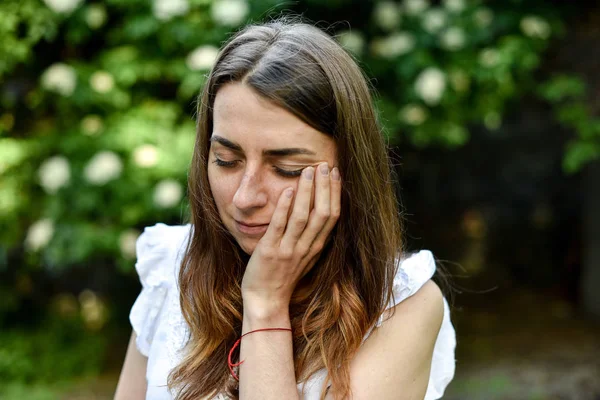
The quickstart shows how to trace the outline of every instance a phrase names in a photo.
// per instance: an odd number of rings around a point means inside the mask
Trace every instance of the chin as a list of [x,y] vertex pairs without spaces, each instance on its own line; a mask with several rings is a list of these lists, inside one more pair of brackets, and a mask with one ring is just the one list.
[[246,238],[245,238],[241,240],[237,240],[237,242],[239,246],[246,254],[251,255],[252,255],[253,252],[257,245],[258,240],[250,240]]

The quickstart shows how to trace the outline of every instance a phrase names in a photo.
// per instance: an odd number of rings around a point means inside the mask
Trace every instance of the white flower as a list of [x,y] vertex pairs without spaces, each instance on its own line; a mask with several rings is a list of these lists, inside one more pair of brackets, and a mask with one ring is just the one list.
[[459,27],[451,27],[442,34],[440,39],[442,47],[447,50],[454,51],[458,50],[464,47],[466,41],[466,37],[465,33],[463,29]]
[[154,194],[153,198],[155,205],[161,208],[169,208],[177,205],[180,201],[183,195],[183,189],[181,184],[177,181],[171,179],[167,179],[162,181],[157,184],[154,190]]
[[46,247],[52,238],[54,233],[54,222],[50,219],[41,219],[36,222],[29,227],[24,243],[25,248],[29,251],[33,251],[34,252]]
[[68,14],[75,10],[80,4],[83,0],[43,0],[47,7],[53,10],[54,12]]
[[428,114],[427,110],[423,107],[417,104],[409,104],[402,108],[399,112],[399,117],[406,123],[410,125],[417,126],[422,124],[428,118]]
[[400,10],[398,6],[395,2],[389,1],[382,1],[384,2],[377,3],[373,12],[373,17],[378,26],[385,30],[390,31],[399,26],[401,19],[401,14]]
[[177,16],[185,15],[189,10],[189,5],[188,0],[154,0],[152,10],[155,17],[160,20],[165,21]]
[[122,254],[127,258],[132,259],[136,257],[136,246],[137,240],[140,235],[140,231],[133,229],[129,229],[122,232],[119,237],[119,246]]
[[90,78],[90,84],[93,89],[97,92],[103,94],[111,91],[114,87],[114,80],[113,76],[109,73],[105,71],[95,71]]
[[385,38],[379,38],[374,40],[371,45],[371,48],[374,54],[381,57],[390,59],[407,53],[414,49],[416,40],[412,34],[407,32],[396,32]]
[[490,9],[486,8],[479,8],[473,15],[473,19],[474,17],[475,24],[481,28],[485,28],[489,26],[492,22],[494,17],[493,13]]
[[79,299],[81,306],[80,313],[81,311],[81,316],[87,328],[93,331],[97,331],[103,327],[107,319],[107,311],[106,307],[99,297],[94,292],[89,289],[85,289],[79,294]]
[[82,119],[80,123],[81,128],[83,133],[88,136],[95,136],[99,134],[103,128],[103,122],[101,117],[97,115],[91,114]]
[[84,170],[84,176],[88,182],[94,185],[103,185],[110,181],[118,178],[122,172],[123,166],[122,162],[118,155],[110,151],[102,151],[95,154],[85,167]]
[[157,164],[158,158],[158,149],[154,146],[149,144],[145,144],[138,147],[134,150],[133,155],[134,160],[135,164],[143,168],[153,167]]
[[212,20],[221,25],[234,27],[238,26],[244,22],[249,12],[249,8],[248,3],[244,0],[217,0],[212,4],[211,11]]
[[458,13],[463,11],[466,7],[466,5],[465,0],[443,0],[444,7],[449,10],[449,11]]
[[42,163],[38,171],[39,180],[41,185],[46,192],[50,194],[55,194],[60,188],[65,186],[69,183],[71,174],[70,171],[70,166],[68,160],[63,156],[53,156]]
[[209,45],[205,45],[199,47],[194,50],[187,56],[186,63],[188,67],[192,70],[210,70],[213,66],[217,58],[218,54],[218,50],[215,46]]
[[365,43],[365,39],[363,35],[359,32],[355,31],[346,30],[338,33],[336,37],[341,46],[353,53],[358,55],[362,54],[364,49]]
[[440,31],[445,27],[447,20],[447,15],[444,10],[437,8],[429,10],[423,15],[422,24],[424,30],[431,34],[434,34]]
[[88,25],[91,29],[97,29],[101,27],[106,21],[107,17],[107,13],[104,5],[100,4],[92,4],[87,7],[85,15],[85,20]]
[[52,91],[60,94],[64,96],[69,96],[74,92],[77,82],[77,77],[74,68],[64,63],[55,63],[46,69],[41,76],[41,83],[42,87],[49,91]]
[[427,104],[431,106],[436,105],[439,103],[444,93],[446,86],[446,77],[443,71],[433,67],[429,67],[420,73],[415,82],[415,90],[418,96]]
[[449,75],[449,79],[451,84],[455,91],[460,92],[465,92],[469,90],[470,86],[470,79],[467,73],[461,70],[453,70]]
[[481,51],[479,55],[479,60],[480,64],[486,67],[494,67],[498,65],[500,61],[500,54],[498,50],[493,48],[486,48]]
[[549,39],[551,32],[551,28],[549,23],[544,19],[538,16],[527,16],[522,19],[520,23],[520,27],[524,34],[530,37],[542,39]]
[[426,0],[404,0],[403,3],[403,7],[407,15],[417,15],[421,13],[426,10],[429,6],[429,2]]

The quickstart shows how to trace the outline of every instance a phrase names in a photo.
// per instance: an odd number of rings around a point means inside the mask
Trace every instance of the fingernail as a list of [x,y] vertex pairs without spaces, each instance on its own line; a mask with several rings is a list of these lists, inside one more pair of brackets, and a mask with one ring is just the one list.
[[331,173],[333,181],[334,180],[340,180],[340,176],[339,171],[337,167],[334,167]]
[[293,190],[292,188],[288,188],[285,193],[285,195],[289,198],[291,198],[293,194]]
[[325,164],[321,164],[320,167],[319,166],[322,175],[326,175],[330,172],[329,171],[328,163],[323,163]]
[[306,179],[311,180],[313,179],[314,172],[314,168],[310,167],[306,167],[308,168],[305,168],[303,174]]

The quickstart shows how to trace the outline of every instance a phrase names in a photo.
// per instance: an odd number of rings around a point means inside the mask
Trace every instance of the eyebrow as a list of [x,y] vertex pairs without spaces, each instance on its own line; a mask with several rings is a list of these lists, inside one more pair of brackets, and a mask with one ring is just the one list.
[[[263,156],[272,157],[280,157],[296,155],[317,155],[316,153],[310,150],[303,148],[282,148],[280,149],[269,149],[263,150]],[[218,135],[213,135],[210,139],[211,142],[216,142],[234,151],[242,153],[243,151],[240,145]]]

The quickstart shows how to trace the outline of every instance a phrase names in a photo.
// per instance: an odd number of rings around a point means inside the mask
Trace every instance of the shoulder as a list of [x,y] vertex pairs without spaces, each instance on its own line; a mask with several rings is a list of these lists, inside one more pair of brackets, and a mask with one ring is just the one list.
[[394,307],[417,293],[434,275],[436,271],[436,264],[433,254],[428,250],[421,250],[421,251],[404,255],[396,259],[397,265],[397,269],[392,284],[392,290],[393,296],[387,305],[386,310],[380,317],[376,324],[376,327],[380,326],[389,316]]
[[380,336],[385,336],[381,340],[388,340],[402,342],[415,341],[414,348],[420,347],[422,351],[428,354],[434,345],[444,319],[445,307],[445,299],[439,286],[431,279],[436,271],[436,263],[433,254],[426,249],[401,258],[395,278],[393,290],[394,296],[387,311],[382,317],[378,325],[381,331]]
[[412,360],[425,359],[430,360],[432,351],[443,321],[445,312],[443,295],[437,284],[430,279],[420,286],[415,293],[397,304],[389,310],[385,319],[375,331],[371,340],[374,346],[391,350],[395,349],[400,354],[408,352],[412,354]]
[[[432,359],[434,355],[434,349],[444,316],[444,301],[441,291],[433,281],[428,280],[416,293],[395,306],[393,314],[374,330],[358,351],[351,364],[351,388],[355,398],[398,398],[398,388],[403,388],[402,399],[425,398],[429,399],[439,397],[425,397],[431,385]],[[433,376],[434,381],[438,378]]]
[[448,305],[439,287],[431,280],[436,270],[436,263],[431,251],[424,250],[400,258],[393,284],[394,297],[374,328],[369,332],[351,364],[351,386],[356,398],[398,398],[397,387],[403,387],[403,399],[416,398],[424,398],[430,400],[441,398],[447,385],[453,379],[455,364],[454,352],[456,344],[456,337],[450,318]]
[[178,250],[187,243],[187,240],[191,231],[191,224],[183,225],[168,225],[159,223],[152,226],[146,227],[137,240],[136,247],[136,253],[138,260],[142,257],[150,254],[161,253],[169,253]]
[[[454,338],[446,307],[446,302],[440,289],[431,279],[435,271],[435,262],[431,252],[423,251],[401,260],[394,282],[394,300],[383,317],[367,337],[351,362],[351,388],[354,398],[409,399],[419,398],[429,400],[440,398],[453,375],[454,357],[454,347],[444,345]],[[400,398],[398,390],[401,386],[403,392]],[[443,372],[444,367],[448,373]],[[444,325],[448,325],[444,331]]]
[[191,225],[175,226],[170,226],[163,224],[157,224],[145,229],[138,239],[136,245],[137,260],[135,268],[143,288],[131,309],[130,316],[130,322],[137,337],[136,342],[139,351],[145,356],[149,356],[154,337],[164,315],[169,310],[165,311],[165,307],[170,304],[167,300],[169,293],[173,296],[174,291],[177,291],[177,272],[186,250],[191,229]]
[[436,271],[436,264],[435,259],[431,251],[427,250],[422,250],[415,253],[411,253],[403,256],[399,259],[398,268],[394,281],[394,295],[397,296],[396,302],[399,302],[413,295],[427,282],[432,278]]
[[440,289],[436,283],[429,279],[412,295],[396,305],[390,318],[383,323],[392,327],[393,332],[397,332],[396,328],[411,326],[417,331],[423,332],[421,338],[426,341],[434,342],[440,329],[444,314],[444,298]]
[[136,253],[137,259],[135,267],[143,286],[158,284],[157,280],[171,282],[179,262],[184,254],[191,231],[191,225],[181,225],[171,226],[160,223],[146,228],[137,240],[136,247]]
[[[439,330],[444,314],[444,297],[438,285],[431,279],[436,271],[436,263],[432,252],[428,250],[422,250],[401,258],[394,281],[393,288],[394,298],[392,302],[393,306],[390,324],[395,324],[398,319],[401,323],[412,322],[431,329],[436,335]],[[414,319],[414,321],[406,321],[406,319]]]

